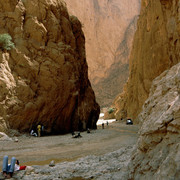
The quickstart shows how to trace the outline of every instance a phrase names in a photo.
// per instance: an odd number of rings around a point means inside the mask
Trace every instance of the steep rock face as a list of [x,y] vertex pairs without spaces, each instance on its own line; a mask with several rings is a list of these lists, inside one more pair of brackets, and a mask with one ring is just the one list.
[[151,86],[152,80],[159,75],[165,70],[168,69],[180,61],[180,53],[179,55],[180,44],[179,40],[180,34],[180,5],[179,0],[159,0],[155,1],[151,0],[142,0],[141,5],[141,11],[138,22],[137,29],[133,43],[133,47],[130,59],[130,73],[128,82],[124,88],[124,92],[115,100],[115,105],[118,110],[116,113],[117,119],[129,116],[133,118],[136,118],[149,94],[149,90]]
[[136,29],[136,17],[139,13],[140,5],[140,1],[138,0],[96,0],[65,0],[67,6],[71,13],[76,15],[80,20],[83,24],[83,30],[85,34],[86,40],[86,47],[87,59],[89,70],[89,75],[91,83],[96,95],[97,100],[101,107],[111,104],[113,99],[122,91],[124,83],[126,82],[128,75],[128,64],[129,52],[131,48],[132,41],[135,29]]
[[140,135],[137,145],[137,149],[134,153],[131,160],[130,165],[130,175],[129,179],[133,178],[133,179],[137,180],[142,179],[160,179],[167,180],[171,179],[178,180],[180,177],[180,62],[174,66],[168,71],[168,70],[164,72],[158,77],[153,81],[149,97],[144,104],[142,113],[137,118],[142,122],[142,126],[139,133]]
[[29,1],[19,0],[12,1],[0,1],[0,34],[9,33],[12,37],[15,44],[15,48],[7,52],[0,51],[0,130],[4,131],[9,128],[17,129],[20,131],[27,131],[39,123],[44,125],[46,130],[50,133],[64,133],[79,129],[92,128],[96,128],[96,124],[99,114],[99,105],[96,103],[94,93],[88,79],[87,66],[85,54],[85,40],[84,35],[81,29],[81,24],[75,16],[69,16],[66,8],[63,2],[55,0],[33,0]]

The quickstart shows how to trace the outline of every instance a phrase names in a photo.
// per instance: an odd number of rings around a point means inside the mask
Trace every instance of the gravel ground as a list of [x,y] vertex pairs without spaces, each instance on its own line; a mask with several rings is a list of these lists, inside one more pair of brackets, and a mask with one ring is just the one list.
[[[83,138],[72,138],[71,134],[55,136],[49,136],[37,138],[27,135],[22,135],[18,137],[13,137],[13,139],[18,139],[19,142],[0,140],[0,158],[2,159],[4,155],[14,156],[20,160],[21,165],[28,165],[28,169],[14,174],[14,179],[50,180],[61,179],[106,179],[126,179],[127,173],[127,167],[133,147],[137,141],[138,133],[137,135],[138,126],[134,125],[126,125],[125,122],[115,122],[110,124],[103,129],[99,125],[97,130],[92,130],[90,134],[83,132],[81,134]],[[49,167],[49,164],[53,159],[56,165],[53,167]],[[2,167],[2,160],[1,165]]]

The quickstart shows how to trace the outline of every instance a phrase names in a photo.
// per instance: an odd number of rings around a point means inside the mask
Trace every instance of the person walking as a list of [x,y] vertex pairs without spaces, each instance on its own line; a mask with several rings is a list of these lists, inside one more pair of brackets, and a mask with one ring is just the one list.
[[109,125],[108,121],[106,122],[107,126]]
[[102,123],[102,129],[104,129],[104,123]]

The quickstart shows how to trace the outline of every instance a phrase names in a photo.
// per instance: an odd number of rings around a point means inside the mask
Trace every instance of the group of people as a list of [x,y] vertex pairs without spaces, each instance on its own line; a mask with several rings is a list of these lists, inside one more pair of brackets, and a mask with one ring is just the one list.
[[30,133],[30,135],[37,137],[41,137],[44,132],[44,126],[39,124],[38,126],[37,124],[37,127],[32,129]]
[[12,163],[8,164],[8,156],[4,156],[3,161],[3,165],[2,170],[4,177],[8,179],[12,178],[14,171],[25,170],[26,168],[26,166],[20,166],[19,160],[18,160],[14,157],[11,158],[11,162]]

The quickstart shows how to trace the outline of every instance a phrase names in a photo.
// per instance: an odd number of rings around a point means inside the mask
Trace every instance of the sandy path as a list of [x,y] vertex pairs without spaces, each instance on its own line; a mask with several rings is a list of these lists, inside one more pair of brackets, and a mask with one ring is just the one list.
[[120,148],[123,146],[132,145],[136,143],[138,135],[137,132],[139,127],[135,125],[131,126],[121,122],[115,122],[110,124],[103,129],[99,125],[97,130],[93,130],[89,135],[85,132],[81,133],[82,138],[72,138],[71,134],[54,136],[48,136],[39,138],[30,136],[22,136],[18,137],[19,141],[18,142],[6,141],[0,141],[0,166],[2,166],[2,159],[4,155],[9,155],[10,157],[14,156],[19,159],[22,165],[39,165],[48,164],[52,159],[56,162],[67,161],[71,161],[76,159],[82,157],[89,155],[101,155],[106,153],[111,152]]

